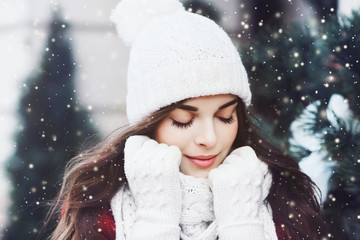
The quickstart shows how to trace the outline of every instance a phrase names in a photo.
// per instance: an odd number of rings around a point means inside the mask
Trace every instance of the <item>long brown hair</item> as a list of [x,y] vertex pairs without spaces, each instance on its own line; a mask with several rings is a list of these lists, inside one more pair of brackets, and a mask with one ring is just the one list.
[[304,173],[300,170],[298,162],[284,151],[272,144],[261,136],[259,133],[261,129],[251,122],[254,118],[250,119],[252,113],[246,111],[243,103],[240,100],[238,106],[239,125],[237,138],[234,143],[234,148],[246,145],[251,146],[261,160],[267,164],[272,174],[273,182],[268,195],[266,201],[271,207],[273,214],[273,219],[278,231],[282,231],[285,239],[314,240],[323,239],[327,234],[326,226],[321,214],[321,207],[319,203],[321,196],[321,192],[314,182]]
[[[67,165],[61,190],[53,206],[49,212],[48,220],[55,215],[59,220],[51,239],[59,240],[96,239],[99,214],[109,205],[112,198],[123,184],[127,184],[124,169],[124,147],[127,138],[133,135],[145,135],[151,137],[159,123],[173,110],[183,103],[182,101],[159,110],[141,122],[128,128],[120,133],[114,133],[96,146],[82,153],[76,157]],[[323,223],[320,213],[320,208],[316,194],[316,187],[309,177],[300,171],[297,161],[286,155],[281,151],[260,137],[252,126],[243,103],[240,99],[237,109],[239,123],[238,133],[234,143],[234,148],[246,145],[252,146],[261,160],[267,163],[273,176],[273,183],[266,201],[271,205],[273,212],[273,218],[277,226],[281,226],[288,239],[319,239],[323,234]]]

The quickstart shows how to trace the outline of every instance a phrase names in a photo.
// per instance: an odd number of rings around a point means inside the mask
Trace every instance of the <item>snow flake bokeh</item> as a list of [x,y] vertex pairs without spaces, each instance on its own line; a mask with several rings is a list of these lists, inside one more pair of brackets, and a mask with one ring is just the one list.
[[[1,201],[0,223],[1,239],[7,234],[7,239],[35,239],[41,228],[39,223],[46,212],[43,208],[59,188],[59,183],[65,163],[81,149],[86,139],[102,138],[115,129],[126,124],[125,110],[126,74],[128,50],[116,36],[115,29],[108,18],[111,9],[117,4],[118,0],[102,1],[46,1],[6,0],[0,3],[0,30],[2,46],[1,63],[4,80],[1,90],[0,113],[2,154],[0,158],[3,168],[0,177],[4,187],[0,197],[7,200]],[[184,0],[187,10],[215,19],[228,32],[239,49],[249,74],[253,95],[253,105],[269,138],[282,147],[299,160],[301,168],[311,176],[321,189],[325,215],[332,224],[329,239],[360,239],[360,175],[359,135],[360,99],[359,85],[360,75],[360,26],[359,1],[334,0],[326,1],[286,1],[202,0],[196,1]],[[19,230],[21,222],[28,223]],[[92,195],[86,195],[86,185],[84,193],[89,200]]]

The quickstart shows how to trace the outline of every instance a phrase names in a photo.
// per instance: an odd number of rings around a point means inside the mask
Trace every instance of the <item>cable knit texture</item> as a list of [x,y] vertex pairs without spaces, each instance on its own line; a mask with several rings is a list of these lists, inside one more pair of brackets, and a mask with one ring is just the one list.
[[181,211],[181,193],[179,167],[181,157],[181,153],[178,147],[161,144],[145,136],[131,136],[126,142],[124,151],[125,161],[125,172],[132,195],[134,197],[137,208],[136,215],[136,220],[130,235],[130,239],[174,239],[179,240],[180,229],[178,225]]
[[178,148],[160,144],[144,136],[133,136],[128,139],[125,148],[125,172],[128,179],[128,184],[124,184],[111,201],[111,206],[116,224],[116,240],[135,239],[152,239],[167,240],[171,239],[196,240],[229,240],[234,239],[271,240],[277,239],[274,224],[272,220],[271,209],[265,206],[263,200],[267,195],[272,182],[271,175],[267,170],[267,165],[261,162],[250,147],[239,148],[227,157],[222,165],[210,172],[209,179],[197,178],[186,176],[179,172],[180,153]]
[[[217,226],[215,221],[214,213],[212,209],[213,203],[212,194],[209,187],[207,179],[196,178],[180,174],[181,185],[182,189],[182,198],[183,198],[181,215],[179,223],[181,230],[180,234],[176,239],[189,240],[213,240],[217,239]],[[137,206],[128,186],[124,185],[111,201],[111,206],[116,224],[116,240],[122,240],[129,239],[129,233],[132,232],[136,219]],[[157,238],[161,240],[167,238]]]
[[182,198],[182,209],[180,221],[181,233],[180,238],[184,240],[196,239],[199,240],[213,240],[217,239],[217,227],[213,210],[213,197],[207,179],[201,178],[197,178],[190,176],[180,174],[181,178]]
[[[215,219],[213,208],[213,195],[209,187],[208,180],[184,175],[180,173],[180,179],[181,183],[183,200],[182,205],[182,210],[179,225],[181,229],[180,235],[180,239],[185,240],[214,240],[218,239],[217,223]],[[111,206],[116,224],[116,240],[130,240],[129,235],[136,220],[136,212],[137,208],[133,197],[127,185],[124,185],[113,198],[111,202]],[[260,213],[264,228],[263,230],[266,240],[278,240],[275,230],[274,223],[272,219],[272,215],[271,208],[264,205],[263,204]]]
[[272,227],[271,232],[275,233],[275,229],[274,224],[270,225],[263,222],[270,219],[263,215],[269,212],[265,210],[264,200],[268,194],[272,179],[271,175],[268,171],[267,165],[258,159],[252,148],[246,146],[234,150],[224,161],[219,167],[210,171],[209,176],[209,180],[214,196],[214,212],[219,226],[218,229],[220,239],[224,239],[228,240],[237,239],[241,236],[245,239],[261,240],[277,236],[274,234],[268,237],[265,229]]

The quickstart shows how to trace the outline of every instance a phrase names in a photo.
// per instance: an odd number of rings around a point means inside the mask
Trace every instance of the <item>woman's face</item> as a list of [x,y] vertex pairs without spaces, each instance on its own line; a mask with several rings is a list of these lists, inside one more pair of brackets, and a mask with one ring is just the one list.
[[164,119],[160,123],[155,132],[155,140],[161,143],[178,146],[182,153],[182,157],[180,167],[182,173],[196,177],[200,177],[207,178],[210,170],[219,166],[228,154],[237,134],[238,126],[238,120],[236,112],[237,101],[237,97],[230,94],[220,95],[198,97],[187,100],[181,105],[175,109]]

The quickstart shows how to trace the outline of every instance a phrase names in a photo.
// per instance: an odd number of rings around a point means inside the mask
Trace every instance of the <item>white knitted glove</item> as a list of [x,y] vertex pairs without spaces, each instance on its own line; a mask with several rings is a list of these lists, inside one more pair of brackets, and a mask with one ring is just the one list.
[[271,175],[266,164],[259,160],[251,147],[246,146],[234,150],[224,161],[220,166],[210,171],[209,176],[210,185],[214,195],[214,210],[215,216],[218,226],[219,240],[243,239],[250,240],[265,240],[264,225],[259,213],[265,206],[263,201],[268,194],[272,179]]
[[179,167],[182,155],[178,147],[159,143],[145,136],[132,136],[126,142],[124,151],[125,157],[125,172],[128,182],[130,190],[135,200],[137,207],[135,223],[128,239],[135,240],[151,239],[166,240],[174,239],[179,240],[180,232],[179,222],[182,202],[181,197],[180,176]]

